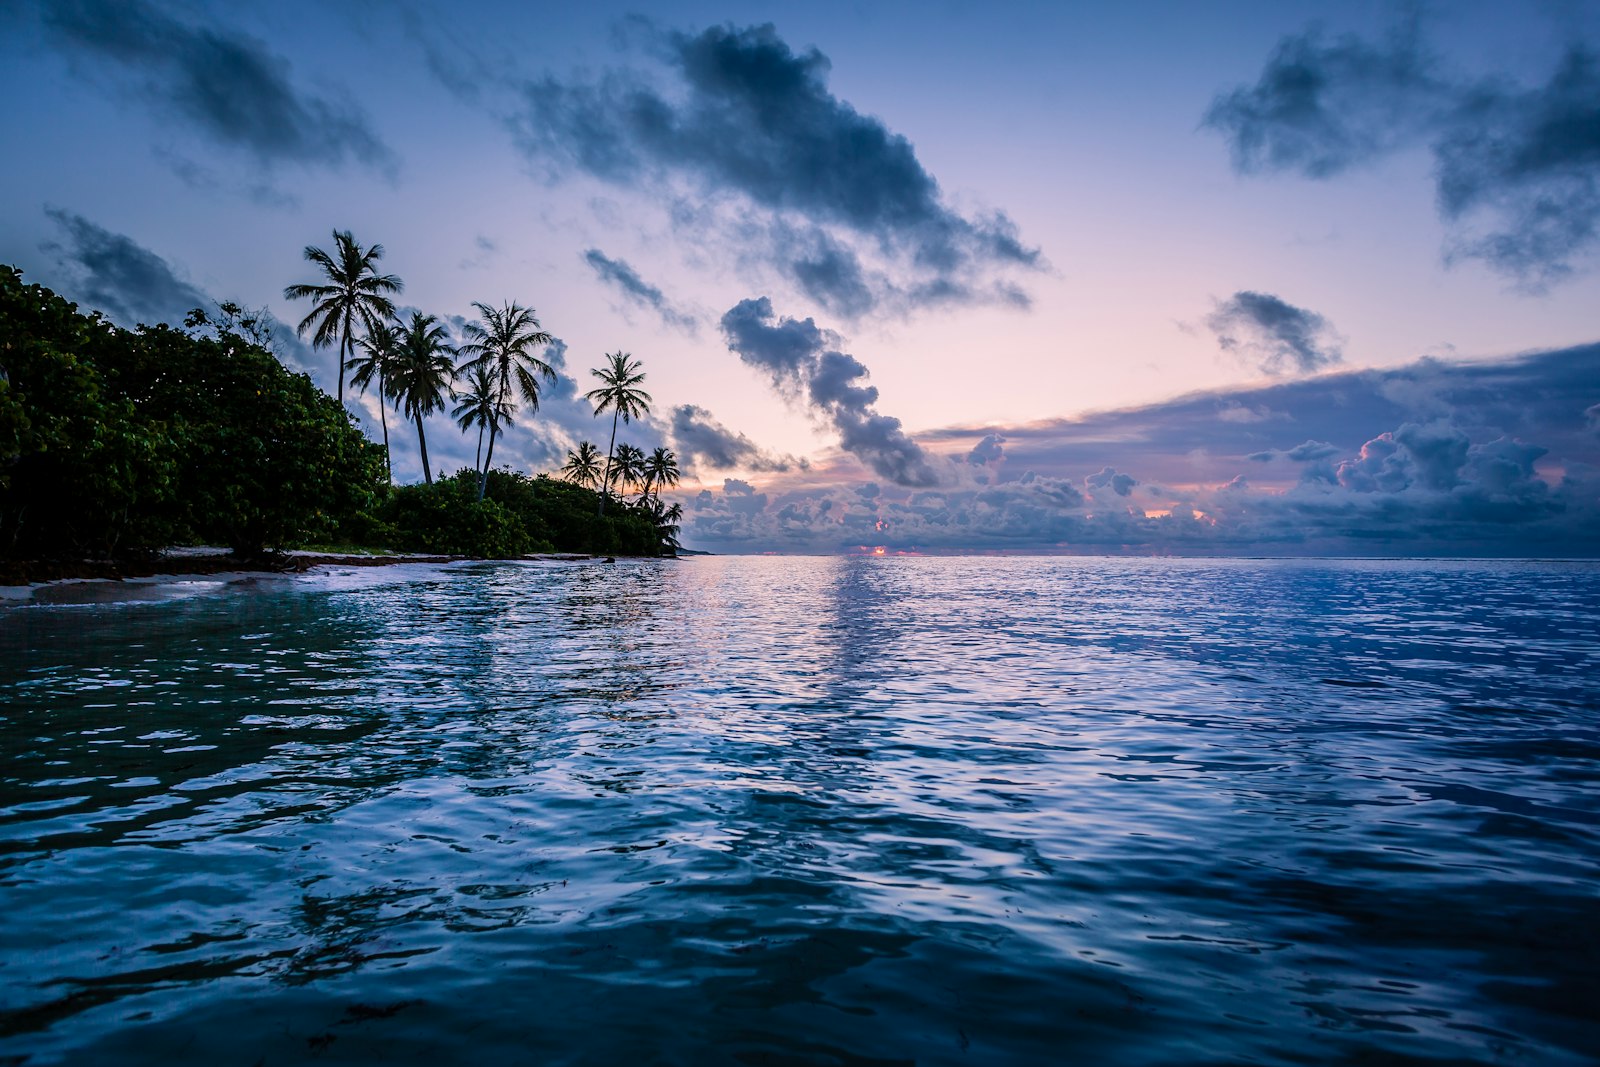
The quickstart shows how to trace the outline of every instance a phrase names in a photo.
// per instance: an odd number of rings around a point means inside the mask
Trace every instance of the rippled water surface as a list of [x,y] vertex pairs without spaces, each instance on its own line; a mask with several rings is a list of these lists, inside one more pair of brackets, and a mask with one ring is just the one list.
[[384,568],[230,584],[54,590],[0,615],[0,1063],[910,1064],[1589,1063],[1600,1057],[1600,571],[1589,564],[928,559],[699,558],[684,561]]

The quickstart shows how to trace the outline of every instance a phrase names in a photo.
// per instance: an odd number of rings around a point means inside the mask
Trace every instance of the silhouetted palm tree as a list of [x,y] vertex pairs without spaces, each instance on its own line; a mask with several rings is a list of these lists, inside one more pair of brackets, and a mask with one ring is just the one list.
[[644,461],[645,494],[649,495],[653,491],[658,501],[661,487],[671,488],[679,483],[681,476],[674,452],[664,447],[656,447]]
[[[537,411],[539,404],[537,375],[553,383],[556,379],[555,369],[532,350],[551,342],[552,337],[541,329],[532,309],[509,303],[498,309],[480,302],[473,302],[483,321],[468,324],[464,331],[469,342],[461,347],[461,353],[473,357],[461,365],[461,370],[475,370],[479,365],[491,369],[498,391],[498,408],[515,410],[510,396],[513,380],[531,413]],[[498,416],[492,416],[489,426],[489,445],[480,481],[478,499],[482,500],[500,423]]]
[[495,381],[492,369],[480,364],[472,370],[470,387],[459,396],[460,402],[451,413],[464,433],[476,424],[480,428],[475,459],[475,472],[482,466],[484,433],[487,428],[512,423],[513,408],[503,402],[502,392]]
[[386,295],[402,292],[403,284],[396,275],[378,275],[375,264],[385,254],[380,243],[363,250],[347,230],[333,232],[335,251],[333,255],[310,245],[304,249],[304,258],[321,268],[326,282],[289,285],[283,292],[286,299],[308,298],[316,301],[311,312],[298,324],[297,333],[303,337],[309,328],[313,331],[312,342],[313,348],[323,348],[338,340],[339,346],[337,398],[342,407],[345,365],[354,351],[357,322],[368,328],[395,315],[393,305]]
[[664,509],[657,498],[651,506],[651,516],[663,547],[667,548],[675,554],[681,547],[677,537],[683,512],[682,505],[676,502]]
[[386,408],[389,400],[388,375],[397,358],[397,330],[395,326],[381,321],[374,321],[367,326],[366,336],[359,340],[358,345],[364,354],[351,358],[346,365],[351,372],[350,384],[365,393],[375,378],[378,388],[386,467],[389,480],[393,481],[386,418]]
[[625,495],[633,484],[644,482],[646,457],[642,450],[630,444],[617,445],[613,465],[613,477],[620,487],[621,494]]
[[609,409],[613,411],[613,423],[599,505],[599,514],[604,514],[605,495],[609,492],[617,423],[619,419],[625,423],[648,412],[651,396],[637,387],[645,378],[639,362],[632,359],[631,354],[619,351],[605,354],[610,363],[604,368],[591,369],[591,373],[603,384],[585,395],[594,405],[594,415],[599,416]]
[[562,471],[567,480],[581,486],[598,485],[601,474],[601,456],[596,445],[583,440],[576,451],[569,450]]
[[432,484],[423,423],[423,417],[445,407],[444,397],[456,375],[453,360],[456,351],[448,342],[448,334],[435,316],[413,311],[410,320],[399,333],[398,355],[391,380],[392,393],[407,415],[413,419],[417,428],[426,483]]

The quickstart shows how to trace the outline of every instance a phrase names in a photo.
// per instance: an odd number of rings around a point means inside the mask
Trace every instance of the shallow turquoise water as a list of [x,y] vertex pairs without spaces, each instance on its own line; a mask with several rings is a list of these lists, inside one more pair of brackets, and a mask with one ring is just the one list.
[[1600,567],[1582,564],[960,559],[701,558],[676,562],[406,566],[256,582],[122,590],[119,604],[50,603],[0,609],[0,1062],[271,1064],[302,1062],[792,1064],[1590,1063],[1600,1053]]

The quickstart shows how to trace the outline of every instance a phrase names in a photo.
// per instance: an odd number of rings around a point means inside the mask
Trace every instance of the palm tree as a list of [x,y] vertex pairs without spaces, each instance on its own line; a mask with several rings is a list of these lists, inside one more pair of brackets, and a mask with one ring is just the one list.
[[395,315],[393,304],[386,295],[402,292],[403,284],[395,275],[379,275],[375,265],[385,252],[379,243],[364,251],[349,230],[333,233],[336,248],[333,255],[313,246],[305,246],[304,258],[320,267],[326,280],[326,284],[306,283],[287,286],[283,293],[288,300],[307,298],[316,302],[311,311],[298,325],[297,332],[302,338],[308,330],[313,330],[312,342],[313,348],[323,348],[338,340],[339,350],[337,398],[342,407],[345,365],[354,352],[357,321],[368,328]]
[[617,482],[620,486],[622,495],[626,493],[632,485],[644,481],[646,457],[642,450],[630,444],[617,445],[613,465],[613,473]]
[[413,311],[410,321],[400,330],[397,360],[391,380],[392,394],[407,416],[412,417],[418,430],[420,451],[426,482],[431,485],[432,481],[422,417],[444,408],[443,394],[449,390],[456,374],[452,359],[456,350],[448,344],[448,334],[435,316]]
[[662,546],[668,548],[675,554],[681,547],[676,535],[681,530],[681,520],[683,513],[682,504],[675,502],[664,509],[658,498],[651,506],[651,518],[661,539]]
[[471,386],[459,396],[460,402],[451,413],[464,433],[474,425],[478,425],[479,431],[474,471],[482,466],[484,433],[487,428],[511,423],[514,410],[503,399],[491,369],[480,364],[471,371]]
[[[469,323],[464,331],[470,342],[460,348],[461,353],[472,357],[460,369],[474,371],[480,366],[490,369],[498,392],[497,409],[515,410],[510,398],[513,379],[530,413],[538,411],[539,402],[537,374],[552,383],[557,379],[555,369],[533,352],[533,348],[551,343],[552,337],[541,329],[532,309],[511,302],[499,309],[475,301],[473,305],[482,317],[482,322]],[[480,481],[478,499],[482,500],[500,422],[497,414],[489,422],[489,445]]]
[[569,450],[567,460],[562,469],[563,473],[569,481],[581,486],[598,485],[601,473],[601,458],[597,446],[587,441],[582,441],[576,451]]
[[352,357],[345,366],[352,371],[350,381],[352,386],[365,393],[376,377],[378,387],[386,466],[389,480],[393,481],[385,410],[389,399],[388,376],[397,359],[398,333],[396,326],[379,320],[368,324],[366,334],[357,344],[365,355]]
[[664,447],[656,447],[644,462],[645,494],[650,494],[653,486],[657,501],[662,487],[671,488],[679,483],[681,476],[674,452]]
[[639,362],[632,359],[631,354],[619,351],[605,354],[610,363],[604,369],[591,369],[591,373],[601,381],[602,385],[586,394],[586,398],[594,404],[594,415],[599,416],[608,408],[613,411],[613,423],[598,513],[603,515],[606,495],[610,489],[612,461],[618,419],[625,423],[646,413],[652,397],[637,387],[645,378]]

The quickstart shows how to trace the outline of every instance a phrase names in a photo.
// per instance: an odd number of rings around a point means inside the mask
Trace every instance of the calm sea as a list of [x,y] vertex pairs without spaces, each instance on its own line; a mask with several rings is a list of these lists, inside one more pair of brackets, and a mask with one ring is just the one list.
[[390,1064],[1582,1064],[1600,1056],[1600,566],[1587,564],[1025,559],[699,558],[676,562],[488,564],[355,570],[237,584],[55,588],[44,602],[0,609],[0,1064]]

